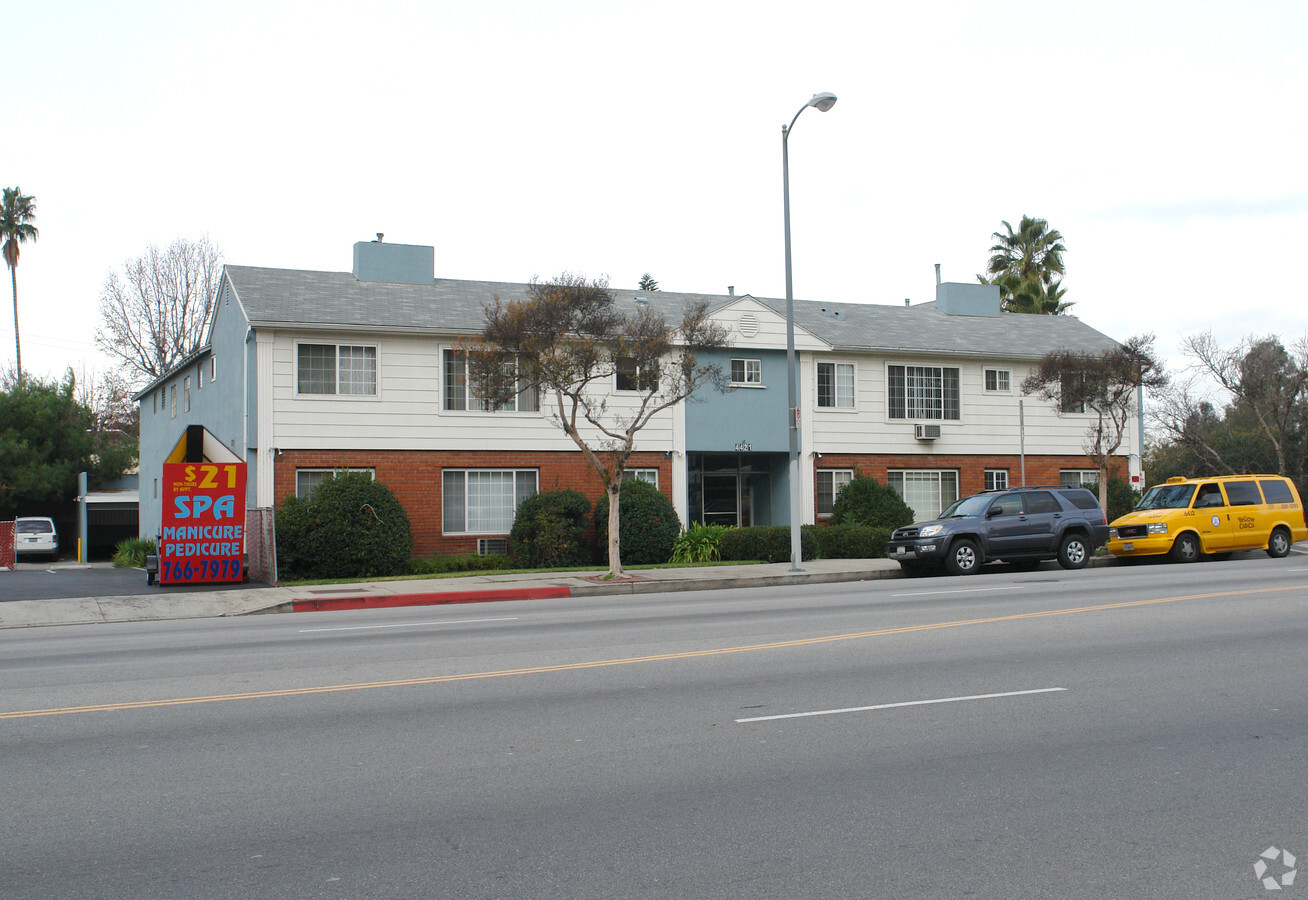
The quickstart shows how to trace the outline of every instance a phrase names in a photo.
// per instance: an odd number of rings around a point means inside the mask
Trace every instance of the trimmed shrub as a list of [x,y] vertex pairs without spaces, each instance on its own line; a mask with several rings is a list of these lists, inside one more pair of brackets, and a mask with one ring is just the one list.
[[832,523],[836,525],[858,525],[878,527],[892,530],[911,524],[914,520],[913,511],[893,488],[883,485],[870,476],[857,475],[839,493],[833,504]]
[[306,498],[288,498],[276,515],[276,535],[279,575],[289,580],[315,578],[364,578],[408,573],[412,547],[409,519],[402,506],[387,487],[364,473],[342,473],[324,481]]
[[700,523],[694,523],[680,535],[674,545],[670,562],[679,563],[718,561],[721,557],[721,547],[724,534],[728,531],[728,526]]
[[526,499],[518,507],[510,535],[511,553],[522,565],[533,568],[548,568],[582,566],[591,563],[592,553],[584,538],[592,506],[585,496],[574,490],[562,490],[537,494]]
[[[725,561],[742,561],[789,562],[791,558],[790,528],[786,526],[755,526],[729,529],[722,538],[721,559]],[[814,559],[819,557],[818,538],[814,531],[820,530],[815,526],[802,526],[801,531],[801,559]]]
[[865,559],[884,558],[891,530],[885,528],[855,525],[831,525],[823,527],[814,527],[814,533],[817,541],[820,558],[833,559]]
[[409,574],[418,575],[432,575],[459,572],[501,570],[514,568],[514,560],[506,554],[458,554],[445,556],[418,558],[411,559],[409,566]]
[[1129,482],[1121,478],[1114,476],[1109,478],[1107,495],[1108,507],[1106,511],[1107,519],[1110,523],[1132,511],[1141,498],[1141,493],[1132,487]]
[[[671,557],[674,545],[681,531],[681,525],[672,502],[653,485],[643,481],[631,480],[621,484],[619,504],[619,553],[624,564],[660,564],[668,562]],[[609,501],[607,491],[595,504],[593,518],[600,562],[608,564],[608,523]]]
[[153,539],[149,539],[137,537],[122,540],[116,545],[112,560],[113,567],[126,567],[143,568],[146,563],[146,556],[155,554],[155,543]]

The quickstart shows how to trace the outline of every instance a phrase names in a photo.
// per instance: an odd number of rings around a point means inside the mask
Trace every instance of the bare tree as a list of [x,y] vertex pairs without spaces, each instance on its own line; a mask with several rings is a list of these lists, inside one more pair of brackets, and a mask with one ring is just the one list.
[[221,277],[221,254],[205,236],[198,240],[176,239],[164,251],[152,244],[143,255],[125,263],[122,274],[110,272],[100,296],[101,325],[96,334],[97,345],[116,359],[133,375],[151,380],[169,371],[199,347]]
[[[729,345],[727,331],[708,316],[708,300],[688,304],[677,327],[670,326],[661,314],[643,306],[629,315],[619,311],[605,280],[590,281],[566,273],[545,284],[533,279],[525,298],[505,303],[498,298],[486,310],[486,325],[478,344],[468,347],[469,376],[476,392],[492,404],[505,404],[527,392],[542,395],[541,410],[560,424],[601,478],[609,501],[608,541],[610,578],[622,575],[619,547],[619,498],[624,473],[635,446],[636,434],[658,414],[689,398],[701,386],[726,389],[727,377],[720,365],[703,363],[695,354]],[[625,392],[621,400],[613,396],[614,385]]]
[[123,371],[112,371],[103,374],[84,367],[76,374],[74,393],[76,400],[92,413],[92,431],[115,436],[123,440],[136,440],[139,436],[139,406],[132,401],[133,390]]
[[1060,404],[1062,411],[1090,411],[1097,416],[1086,432],[1085,452],[1099,467],[1099,491],[1101,505],[1107,510],[1109,468],[1112,458],[1124,440],[1128,423],[1135,408],[1135,399],[1138,388],[1160,388],[1168,382],[1161,362],[1154,353],[1152,333],[1133,337],[1121,344],[1096,356],[1067,350],[1054,351],[1043,357],[1038,365],[1023,382],[1022,391]]

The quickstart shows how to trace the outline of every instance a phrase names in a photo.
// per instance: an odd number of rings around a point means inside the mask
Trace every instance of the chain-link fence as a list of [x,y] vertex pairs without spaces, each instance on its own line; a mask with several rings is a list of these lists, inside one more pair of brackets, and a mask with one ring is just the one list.
[[275,513],[273,508],[246,508],[246,527],[245,550],[247,558],[247,580],[276,585],[277,575],[275,529]]

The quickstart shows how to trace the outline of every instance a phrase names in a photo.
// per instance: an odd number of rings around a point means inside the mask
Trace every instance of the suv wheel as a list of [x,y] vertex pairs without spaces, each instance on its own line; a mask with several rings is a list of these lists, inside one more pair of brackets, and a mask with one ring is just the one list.
[[977,545],[970,539],[960,539],[952,545],[946,558],[946,568],[953,575],[967,575],[974,574],[980,569],[981,559]]
[[1058,554],[1058,563],[1065,569],[1080,569],[1085,567],[1091,553],[1083,535],[1077,534],[1069,534],[1064,537],[1060,543]]

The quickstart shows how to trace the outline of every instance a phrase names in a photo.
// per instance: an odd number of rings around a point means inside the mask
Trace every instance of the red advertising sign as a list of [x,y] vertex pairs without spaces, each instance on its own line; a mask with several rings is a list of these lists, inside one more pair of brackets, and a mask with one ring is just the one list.
[[165,463],[163,467],[164,491],[161,528],[158,550],[160,584],[230,582],[242,580],[246,495],[246,463]]

